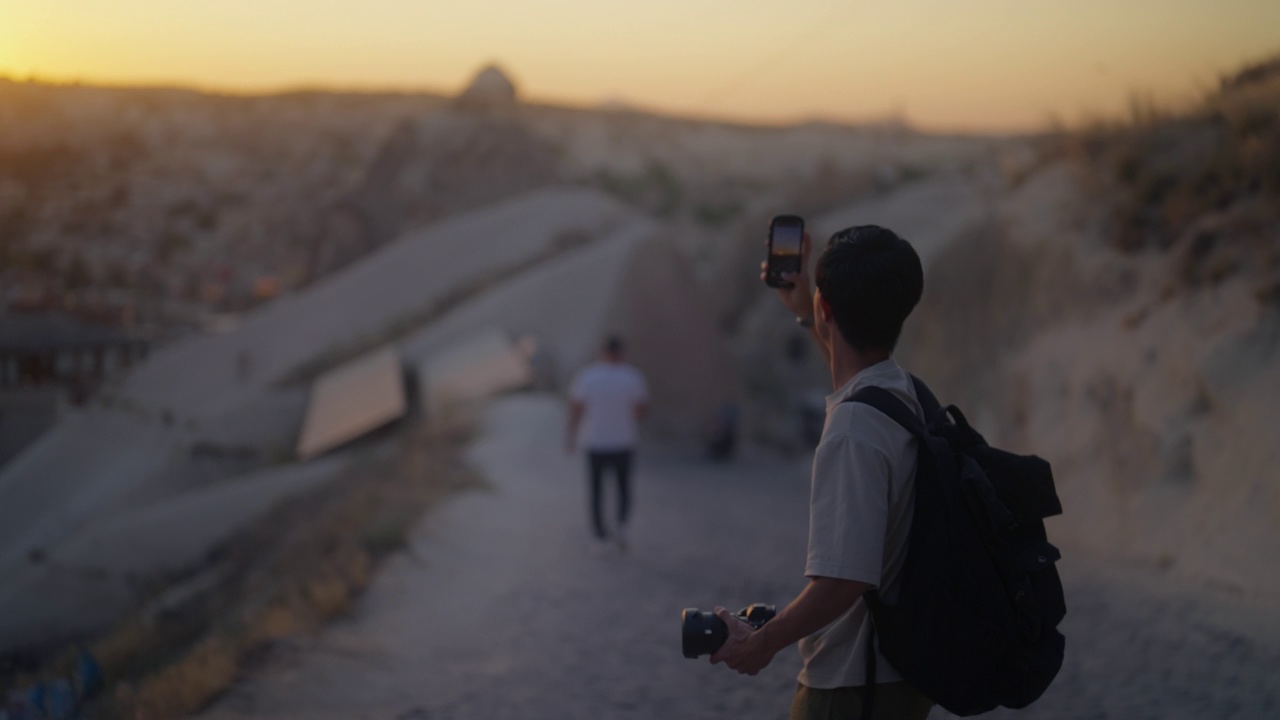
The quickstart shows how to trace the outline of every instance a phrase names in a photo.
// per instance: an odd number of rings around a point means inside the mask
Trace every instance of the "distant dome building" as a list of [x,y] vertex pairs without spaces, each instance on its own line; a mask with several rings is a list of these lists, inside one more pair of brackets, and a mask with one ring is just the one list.
[[506,110],[515,107],[517,103],[517,93],[515,85],[504,71],[496,65],[489,65],[480,71],[465,90],[456,98],[455,105],[460,109],[485,111]]

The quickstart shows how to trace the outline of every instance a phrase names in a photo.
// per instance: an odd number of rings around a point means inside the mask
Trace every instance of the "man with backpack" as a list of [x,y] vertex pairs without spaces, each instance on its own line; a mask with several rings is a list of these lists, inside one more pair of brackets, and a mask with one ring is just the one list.
[[[863,386],[883,387],[917,413],[921,412],[911,378],[891,357],[904,322],[923,295],[923,272],[920,259],[910,244],[889,230],[875,226],[858,226],[835,234],[814,269],[817,293],[811,293],[808,268],[809,237],[804,236],[802,271],[786,278],[793,286],[777,290],[783,302],[812,333],[830,369],[834,391],[826,400],[826,421],[814,458],[810,506],[809,546],[805,572],[810,582],[798,597],[755,633],[721,607],[715,612],[730,628],[729,638],[711,660],[752,676],[769,664],[777,652],[799,641],[803,665],[791,710],[791,719],[858,718],[864,701],[872,628],[863,594],[874,587],[890,602],[895,599],[911,526],[916,466],[916,442],[909,432],[869,405],[845,401]],[[876,659],[875,718],[926,718],[933,702],[910,686],[882,656]]]
[[923,295],[923,269],[916,250],[890,230],[868,224],[833,234],[814,269],[816,291],[810,296],[808,235],[803,239],[801,272],[784,277],[793,285],[778,291],[783,303],[813,335],[828,364],[835,392],[827,397],[825,423],[813,462],[806,589],[758,631],[718,606],[715,614],[728,626],[727,640],[710,659],[745,674],[756,675],[781,649],[798,642],[803,664],[791,709],[791,720],[827,718],[874,720],[926,718],[935,702],[959,716],[977,714],[999,706],[1022,707],[1038,698],[1061,667],[1064,640],[1055,628],[1066,611],[1054,563],[1059,555],[1044,535],[1043,518],[1061,512],[1048,464],[1033,456],[1019,456],[989,447],[952,405],[943,410],[926,386],[891,359],[904,323]]

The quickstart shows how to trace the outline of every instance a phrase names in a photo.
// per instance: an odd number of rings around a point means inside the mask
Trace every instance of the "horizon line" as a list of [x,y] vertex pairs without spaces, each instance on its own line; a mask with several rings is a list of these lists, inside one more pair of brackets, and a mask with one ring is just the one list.
[[[906,112],[865,118],[836,118],[818,115],[797,116],[789,119],[756,119],[733,115],[719,115],[691,110],[670,109],[624,98],[602,97],[590,103],[562,98],[523,96],[517,91],[517,104],[534,107],[591,112],[640,114],[681,122],[692,122],[769,129],[795,128],[810,125],[827,125],[854,130],[891,127],[895,126],[906,132],[924,135],[978,137],[1033,137],[1052,133],[1057,119],[1048,118],[1033,128],[1011,128],[937,125],[922,125],[910,119]],[[425,86],[366,83],[338,84],[318,80],[259,87],[226,85],[177,80],[92,80],[44,75],[33,71],[22,73],[11,70],[0,70],[0,82],[58,87],[130,91],[166,91],[239,98],[264,98],[298,94],[417,96],[447,101],[456,98],[461,90],[450,92]]]

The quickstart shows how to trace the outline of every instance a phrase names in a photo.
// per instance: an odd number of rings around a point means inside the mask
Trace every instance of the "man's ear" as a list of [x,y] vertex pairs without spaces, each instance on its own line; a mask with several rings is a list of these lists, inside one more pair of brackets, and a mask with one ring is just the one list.
[[820,314],[823,321],[828,323],[832,322],[832,310],[829,302],[826,298],[822,296],[820,291],[815,291],[815,310]]

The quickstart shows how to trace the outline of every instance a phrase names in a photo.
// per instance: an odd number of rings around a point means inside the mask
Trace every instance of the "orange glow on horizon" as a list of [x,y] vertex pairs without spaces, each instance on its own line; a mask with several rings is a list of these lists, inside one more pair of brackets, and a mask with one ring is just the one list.
[[893,4],[853,4],[838,0],[732,2],[728,0],[656,0],[643,4],[614,5],[583,0],[551,0],[539,4],[494,0],[462,6],[399,0],[288,2],[284,0],[113,0],[65,0],[52,6],[45,0],[6,0],[0,8],[0,75],[110,84],[179,85],[238,92],[262,92],[299,87],[457,92],[481,65],[495,60],[512,74],[527,99],[582,105],[612,100],[662,112],[770,123],[814,119],[860,121],[899,117],[923,128],[993,131],[1038,129],[1055,117],[1067,120],[1122,112],[1135,91],[1170,100],[1190,98],[1216,81],[1218,74],[1280,50],[1280,3],[1257,0],[1135,0],[1120,5],[1089,0],[1064,5],[1005,0],[977,0],[963,5],[936,0],[906,0]]

